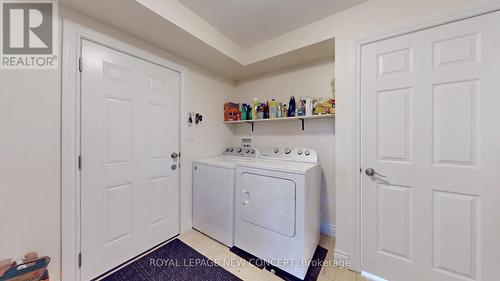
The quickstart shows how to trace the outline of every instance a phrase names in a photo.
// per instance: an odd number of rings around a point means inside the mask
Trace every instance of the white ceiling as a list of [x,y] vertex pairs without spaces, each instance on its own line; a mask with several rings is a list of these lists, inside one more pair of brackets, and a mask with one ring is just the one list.
[[[73,12],[77,12],[98,21],[88,27],[96,26],[96,30],[106,30],[110,27],[136,37],[144,42],[170,52],[181,58],[233,80],[237,81],[257,76],[274,71],[322,60],[334,60],[334,36],[331,26],[335,23],[334,14],[316,22],[294,30],[284,35],[278,36],[253,47],[243,48],[237,44],[190,9],[177,0],[59,0],[63,16],[86,25],[87,21]],[[297,3],[301,1],[311,3],[330,2],[340,3],[348,0],[281,0],[283,2]],[[229,2],[255,1],[260,2],[265,0],[225,0]],[[224,0],[198,0],[210,2],[220,2]],[[275,25],[266,22],[264,29]],[[351,4],[355,2],[363,2],[363,0],[350,0]],[[280,2],[280,0],[266,0],[275,3]],[[106,24],[101,27],[98,22]]]
[[246,48],[252,47],[273,38],[301,27],[322,19],[326,17],[364,2],[366,0],[178,0],[184,5],[241,47]]

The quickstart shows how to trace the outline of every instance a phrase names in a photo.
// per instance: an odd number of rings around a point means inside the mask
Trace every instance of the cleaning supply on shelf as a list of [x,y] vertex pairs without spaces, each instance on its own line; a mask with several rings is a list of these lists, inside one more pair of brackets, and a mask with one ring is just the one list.
[[269,102],[267,101],[264,105],[264,119],[269,119]]
[[314,114],[316,115],[329,114],[335,114],[335,99],[328,97],[324,97],[326,98],[321,98],[317,99],[314,103]]
[[301,98],[300,97],[298,102],[297,109],[297,116],[305,116],[306,113],[305,100],[304,100]]
[[293,97],[292,95],[289,102],[288,113],[288,117],[294,117],[295,115],[296,103],[294,95]]
[[254,120],[258,119],[258,115],[257,111],[259,104],[258,100],[255,96],[252,106],[252,120]]
[[308,96],[305,101],[305,110],[306,116],[312,116],[313,114],[313,101],[311,97],[309,96]]
[[241,109],[241,120],[247,120],[247,105],[243,103],[243,105],[242,103],[240,107]]
[[238,103],[226,102],[224,105],[224,120],[225,122],[232,121],[236,121],[241,119],[240,105]]
[[269,110],[269,118],[277,118],[278,116],[278,112],[277,114],[278,108],[278,104],[275,100],[274,98],[270,101],[272,102],[268,102]]
[[288,117],[288,109],[286,104],[285,102],[282,106],[282,116],[280,117]]
[[257,107],[257,114],[255,119],[264,119],[265,104],[259,103]]
[[247,115],[246,120],[252,120],[253,116],[252,115],[252,107],[249,103],[248,105],[247,103],[246,108],[247,106],[246,111]]
[[277,118],[281,118],[282,116],[282,103],[280,102],[278,103],[277,112]]

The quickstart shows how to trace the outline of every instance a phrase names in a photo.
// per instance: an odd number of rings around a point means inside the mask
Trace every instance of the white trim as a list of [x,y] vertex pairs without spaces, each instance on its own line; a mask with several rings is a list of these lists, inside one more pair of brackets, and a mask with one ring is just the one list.
[[336,249],[334,249],[334,253],[333,256],[335,261],[349,261],[350,263],[350,258],[349,254],[343,251]]
[[68,22],[63,21],[62,73],[61,113],[61,227],[61,280],[79,280],[77,257],[80,248],[79,239],[79,215],[80,206],[77,194],[79,194],[79,176],[76,157],[79,153],[79,123],[76,118],[79,114],[79,99],[76,97],[80,87],[79,84],[78,66],[77,59],[79,56],[79,43],[78,36],[74,30],[70,27]]
[[372,281],[389,281],[380,277],[367,272],[361,272],[361,274],[364,278],[369,280]]
[[360,80],[361,64],[360,60],[362,46],[384,40],[407,34],[416,32],[482,15],[500,10],[500,2],[481,3],[471,8],[447,14],[447,15],[422,21],[408,26],[404,28],[369,37],[366,39],[354,41],[355,66],[354,73],[354,95],[350,118],[352,121],[351,127],[355,129],[348,138],[348,143],[354,143],[355,147],[350,150],[354,156],[352,161],[348,167],[348,184],[353,183],[354,188],[348,188],[348,196],[350,204],[350,232],[353,237],[350,251],[352,253],[346,255],[351,257],[351,270],[361,272],[362,270],[362,246],[361,227],[362,223],[361,212],[361,178],[362,174],[360,173],[361,163],[361,90]]
[[336,229],[334,225],[326,223],[321,223],[320,226],[320,232],[325,235],[332,237],[335,237]]
[[[77,165],[77,158],[79,154],[80,142],[80,106],[79,102],[80,88],[80,73],[78,69],[78,60],[81,55],[81,40],[85,39],[113,49],[170,69],[180,73],[179,123],[179,148],[182,156],[184,154],[181,138],[183,128],[182,124],[183,117],[182,112],[183,104],[184,78],[185,68],[163,58],[154,55],[128,44],[122,42],[78,24],[68,19],[63,19],[62,78],[61,125],[61,206],[62,211],[61,224],[61,279],[67,281],[80,281],[80,270],[77,263],[77,256],[80,250],[80,175]],[[182,211],[181,190],[181,172],[179,172],[179,206]],[[179,229],[181,232],[181,215],[179,210]]]

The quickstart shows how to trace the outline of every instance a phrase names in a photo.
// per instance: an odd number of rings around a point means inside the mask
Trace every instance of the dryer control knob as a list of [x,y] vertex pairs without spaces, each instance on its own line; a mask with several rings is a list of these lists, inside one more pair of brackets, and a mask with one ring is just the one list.
[[303,152],[300,150],[298,151],[297,152],[298,155],[302,155]]
[[251,154],[254,154],[255,152],[256,151],[252,149],[251,152]]
[[306,156],[309,156],[310,155],[310,151],[308,150],[306,150],[305,153]]
[[285,154],[290,154],[291,152],[292,151],[288,148],[285,149]]
[[238,151],[236,152],[241,153],[242,152],[242,148],[238,148]]
[[279,148],[275,148],[274,151],[274,153],[278,153],[279,152]]

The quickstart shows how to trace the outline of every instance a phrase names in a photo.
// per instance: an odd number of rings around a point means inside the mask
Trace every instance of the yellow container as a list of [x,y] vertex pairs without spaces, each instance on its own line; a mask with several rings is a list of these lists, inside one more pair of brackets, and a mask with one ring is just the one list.
[[274,100],[276,99],[271,99],[273,100],[269,102],[269,118],[277,118],[278,114],[277,112],[279,103]]

